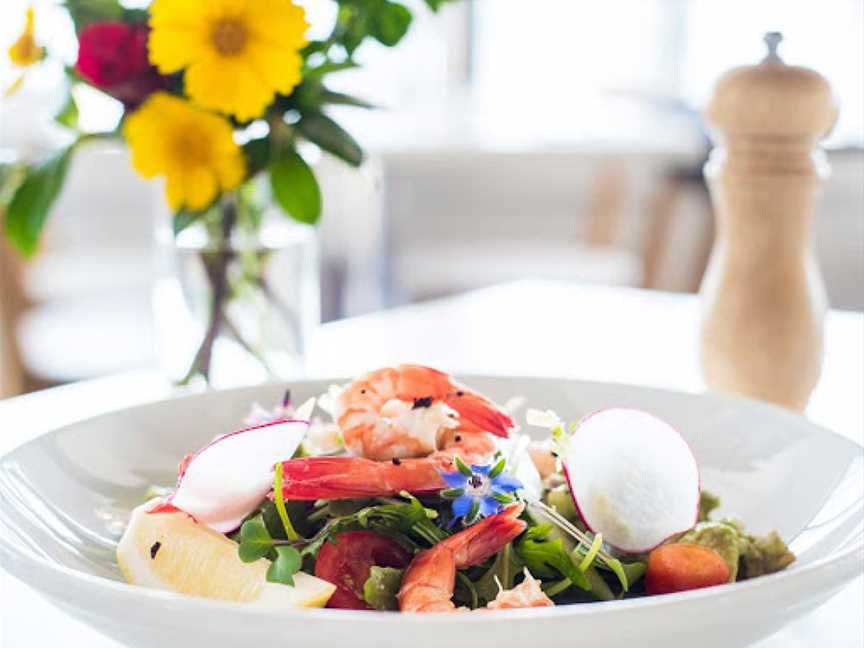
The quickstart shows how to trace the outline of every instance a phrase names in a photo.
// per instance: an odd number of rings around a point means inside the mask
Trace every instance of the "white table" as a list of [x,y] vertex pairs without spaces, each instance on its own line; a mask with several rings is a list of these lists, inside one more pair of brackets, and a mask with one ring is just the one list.
[[[546,282],[519,282],[458,297],[329,324],[321,330],[310,351],[309,374],[315,376],[347,375],[377,366],[408,361],[429,363],[453,372],[559,376],[636,383],[689,391],[702,390],[697,357],[698,302],[692,297],[622,289],[592,288]],[[58,426],[93,415],[166,396],[172,389],[156,372],[142,371],[66,386],[0,403],[0,452]],[[825,369],[807,414],[816,421],[862,444],[864,413],[864,314],[831,312],[827,321]],[[67,648],[118,648],[117,644],[102,637],[43,602],[34,592],[0,571],[0,647],[5,648],[60,646]],[[819,646],[858,648],[864,645],[864,579],[858,580],[820,609],[759,644],[757,648],[801,648]]]

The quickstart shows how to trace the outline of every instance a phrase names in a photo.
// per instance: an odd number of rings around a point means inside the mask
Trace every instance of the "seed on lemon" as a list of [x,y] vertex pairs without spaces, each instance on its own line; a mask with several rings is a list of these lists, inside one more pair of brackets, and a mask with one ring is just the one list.
[[243,563],[238,556],[236,543],[225,536],[195,521],[185,513],[169,513],[147,514],[154,501],[134,509],[129,525],[117,548],[118,564],[127,581],[136,585],[173,591],[195,596],[234,601],[265,607],[293,608],[306,607],[324,607],[335,590],[335,585],[314,576],[301,572],[294,575],[295,586],[267,582],[265,577],[270,562],[264,558],[253,563]]

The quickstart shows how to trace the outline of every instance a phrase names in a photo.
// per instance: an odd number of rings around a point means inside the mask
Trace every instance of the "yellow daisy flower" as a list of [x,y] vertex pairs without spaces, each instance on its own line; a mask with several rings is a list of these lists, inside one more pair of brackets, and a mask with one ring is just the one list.
[[233,130],[227,119],[195,107],[188,102],[163,92],[156,92],[146,102],[126,119],[123,132],[131,150],[133,167],[145,178],[165,175],[167,200],[173,211],[185,208],[195,211],[205,208],[222,192],[234,189],[241,184],[245,176],[245,158],[233,138]]
[[273,100],[276,93],[289,94],[300,81],[302,58],[299,52],[307,43],[305,33],[308,28],[304,10],[289,0],[155,0],[150,8],[150,27],[149,50],[151,62],[165,75],[185,69],[185,88],[188,95],[202,106],[233,115],[243,121],[258,117]]

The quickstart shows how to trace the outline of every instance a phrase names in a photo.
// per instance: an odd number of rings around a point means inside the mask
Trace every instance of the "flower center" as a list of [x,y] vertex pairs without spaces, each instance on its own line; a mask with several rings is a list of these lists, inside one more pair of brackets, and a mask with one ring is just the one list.
[[211,36],[214,45],[217,51],[224,56],[234,56],[240,53],[244,48],[248,39],[248,35],[246,27],[243,23],[235,19],[227,18],[219,21],[214,25]]
[[206,165],[212,160],[212,153],[208,139],[189,133],[180,133],[173,141],[173,151],[177,160],[182,160],[184,166],[189,167]]
[[467,480],[466,489],[466,493],[476,497],[484,497],[490,493],[490,482],[482,475],[475,473]]

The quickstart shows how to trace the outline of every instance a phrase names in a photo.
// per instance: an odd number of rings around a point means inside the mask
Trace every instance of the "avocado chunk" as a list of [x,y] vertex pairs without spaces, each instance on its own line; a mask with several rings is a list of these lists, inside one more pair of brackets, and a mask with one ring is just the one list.
[[737,577],[742,545],[741,538],[738,529],[728,523],[720,522],[700,522],[690,531],[680,538],[677,542],[701,545],[714,550],[723,558],[729,569],[729,582],[734,582]]
[[795,556],[775,530],[762,537],[747,535],[747,550],[742,557],[742,566],[743,578],[751,578],[781,571],[790,565],[795,560]]

